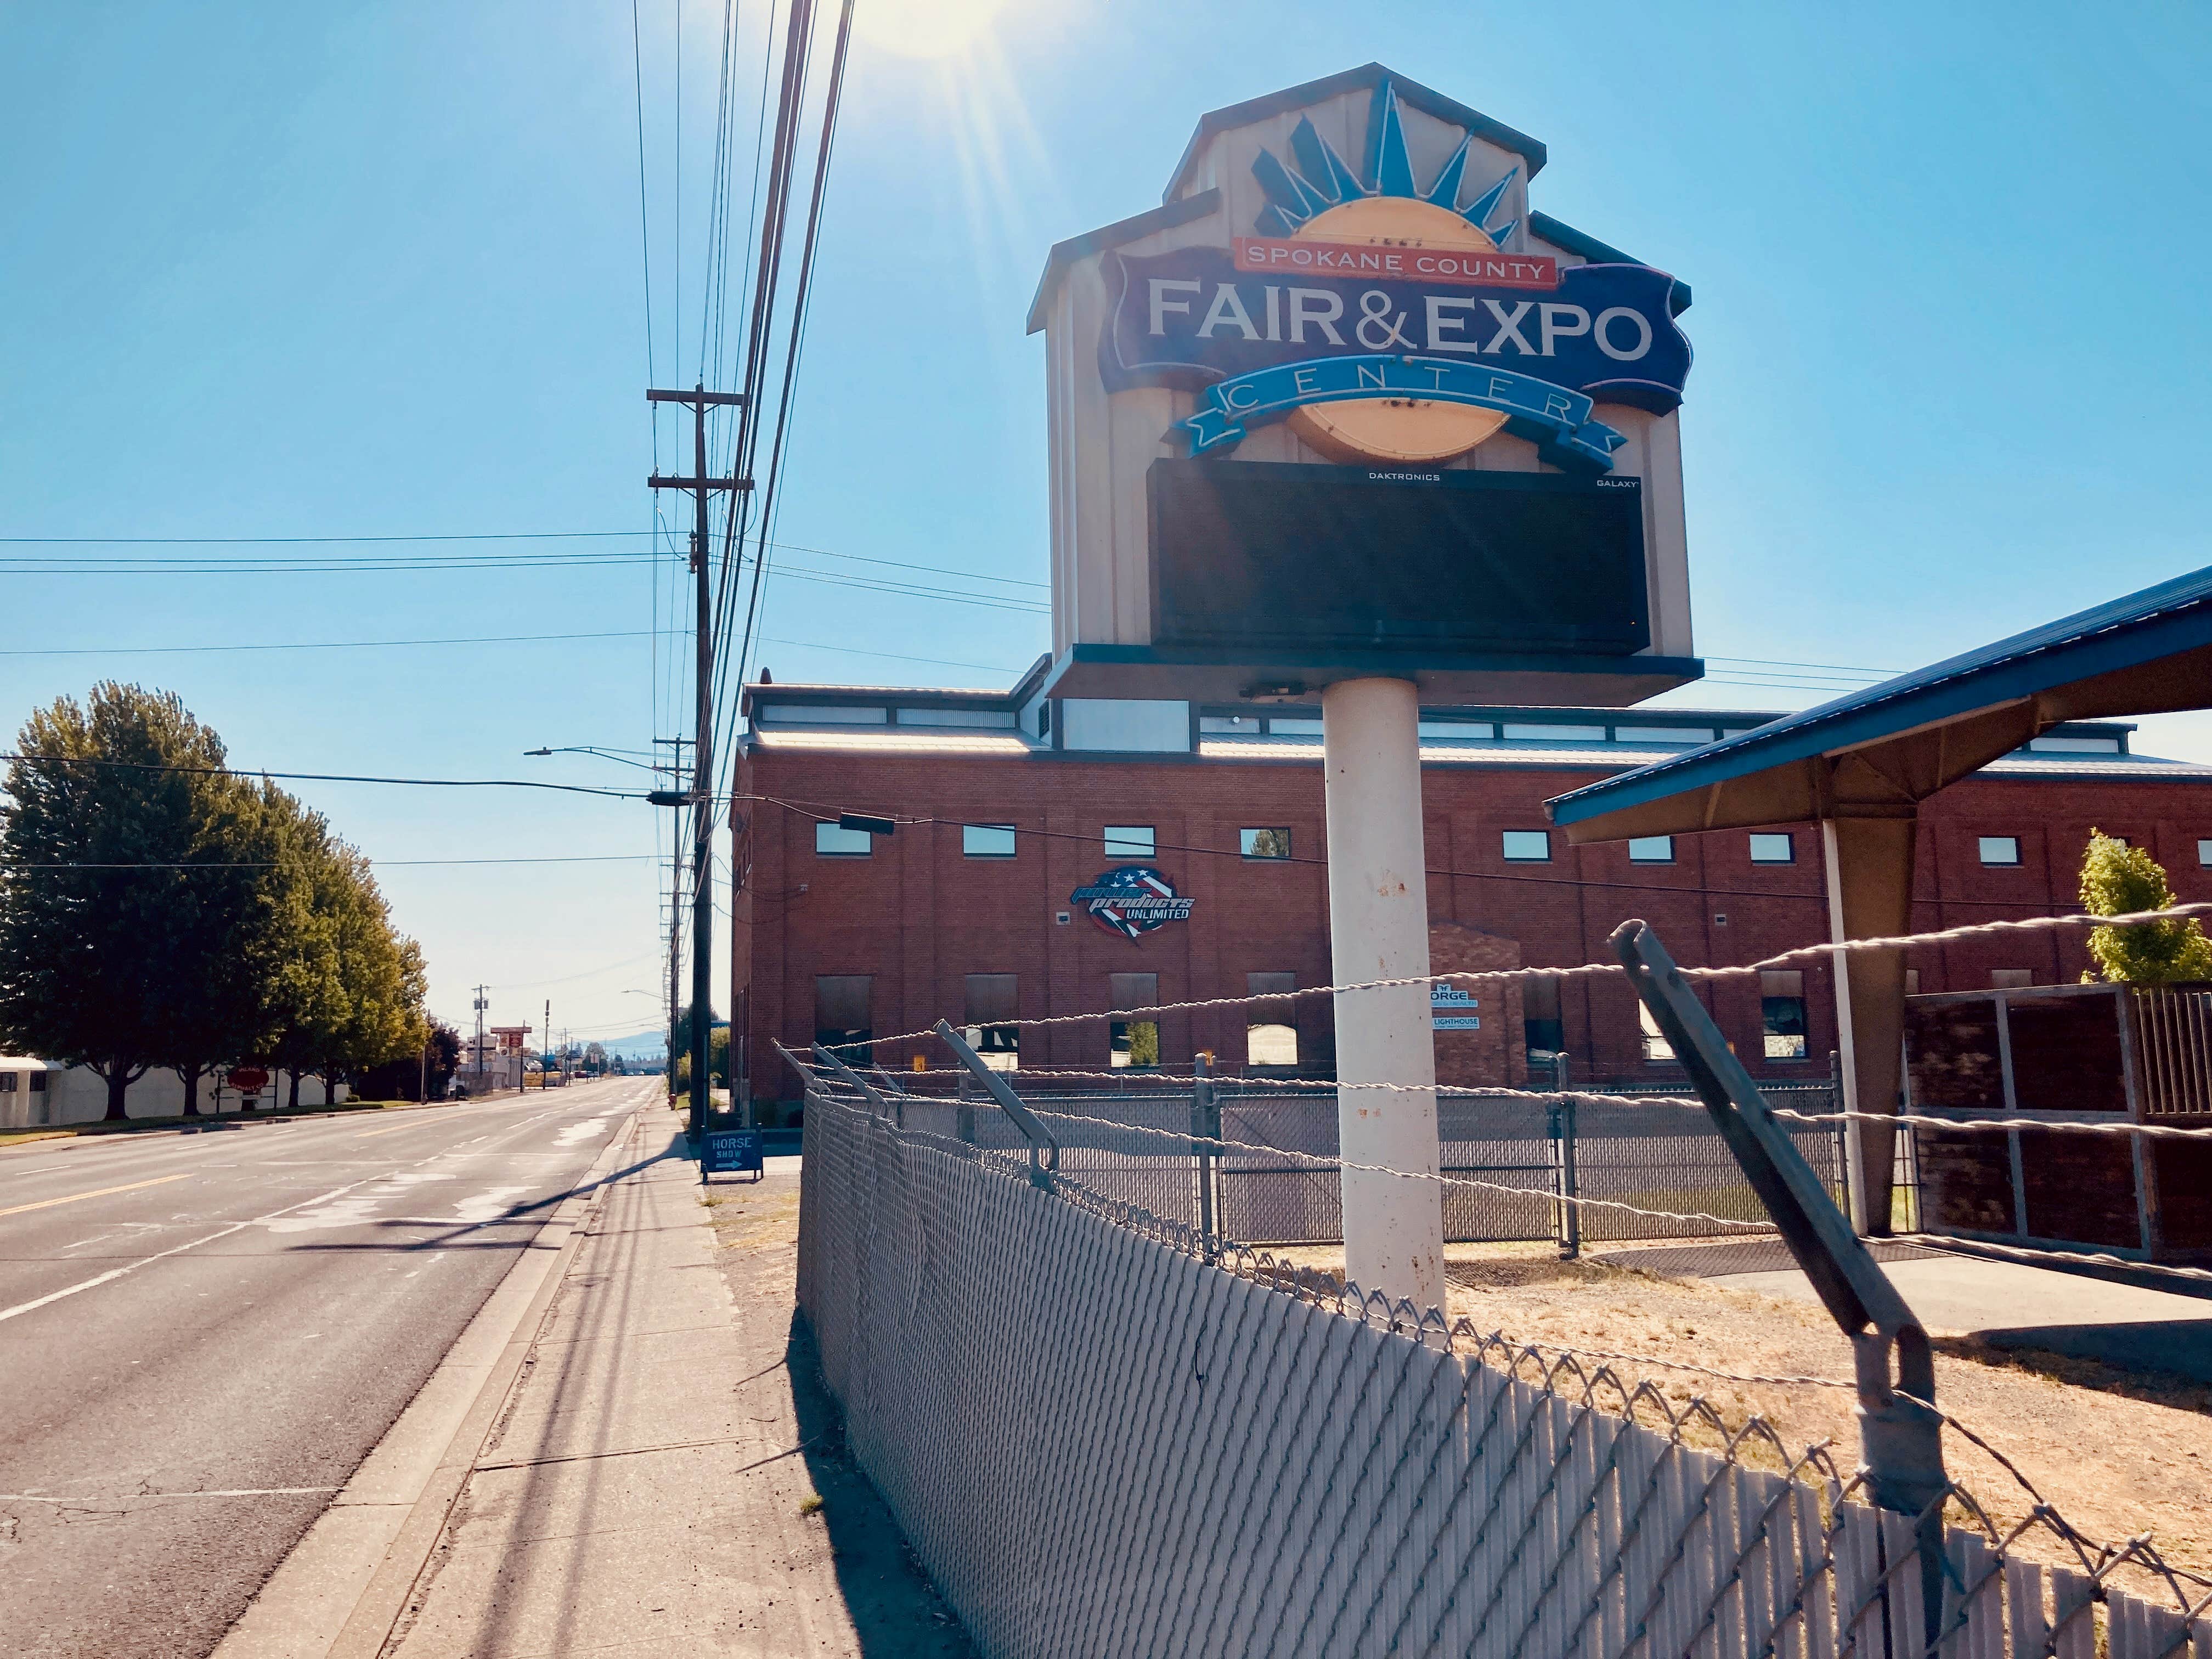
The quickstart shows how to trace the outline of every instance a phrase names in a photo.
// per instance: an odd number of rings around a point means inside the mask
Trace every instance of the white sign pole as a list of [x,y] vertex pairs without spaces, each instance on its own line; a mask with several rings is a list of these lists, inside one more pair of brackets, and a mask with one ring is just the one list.
[[[1338,1081],[1412,1085],[1413,1089],[1339,1091],[1340,1152],[1345,1161],[1409,1173],[1392,1176],[1346,1168],[1341,1173],[1346,1273],[1364,1292],[1380,1290],[1422,1310],[1446,1307],[1441,1188],[1433,1178],[1439,1167],[1439,1149],[1429,986],[1419,983],[1388,989],[1337,993],[1334,1000]],[[1337,985],[1430,974],[1416,689],[1410,681],[1370,678],[1331,684],[1322,693],[1332,971]]]

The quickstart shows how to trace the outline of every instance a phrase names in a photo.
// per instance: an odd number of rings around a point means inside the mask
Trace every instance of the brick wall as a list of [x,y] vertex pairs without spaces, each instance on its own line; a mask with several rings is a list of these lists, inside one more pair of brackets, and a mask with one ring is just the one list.
[[[810,820],[775,806],[748,804],[738,860],[750,873],[736,911],[735,966],[762,1094],[793,1092],[769,1043],[811,1043],[817,974],[872,975],[873,1030],[889,1035],[964,1017],[964,975],[1014,973],[1024,1018],[1104,1010],[1114,972],[1155,972],[1162,1003],[1244,995],[1247,974],[1293,972],[1300,987],[1328,983],[1325,867],[1317,863],[1247,860],[1237,855],[1241,827],[1288,827],[1297,860],[1326,857],[1321,770],[1316,762],[888,755],[757,750],[741,761],[738,789],[842,810],[944,818],[945,824],[903,828],[863,860],[817,856]],[[1685,965],[1742,964],[1826,938],[1826,917],[1818,832],[1795,825],[1793,864],[1753,865],[1743,830],[1677,837],[1673,864],[1633,864],[1622,844],[1573,848],[1554,830],[1548,863],[1509,863],[1501,854],[1501,831],[1545,829],[1544,799],[1606,775],[1599,769],[1431,767],[1423,779],[1431,919],[1511,942],[1529,967],[1607,961],[1607,938],[1625,917],[1644,918]],[[1956,784],[1923,806],[1915,931],[2073,908],[2080,858],[2093,824],[2152,849],[2184,899],[2212,899],[2212,873],[2197,866],[2197,840],[2212,834],[2212,786],[2186,781],[1979,778]],[[1158,867],[1194,904],[1193,916],[1133,941],[1100,929],[1067,895],[1110,866],[1100,835],[1107,823],[1153,825]],[[1578,1079],[1667,1079],[1680,1073],[1642,1060],[1633,998],[1622,981],[1576,978],[1562,986],[1561,1018]],[[2038,984],[2077,980],[2087,960],[2083,934],[2031,933],[1927,949],[1915,954],[1922,991],[1986,988],[1995,968],[2030,969]],[[1825,965],[1807,963],[1808,1059],[1766,1061],[1757,978],[1723,981],[1704,991],[1719,1024],[1759,1075],[1824,1075],[1836,1041],[1832,991]],[[1160,1017],[1163,1058],[1176,1065],[1204,1048],[1233,1071],[1245,1056],[1243,1010],[1170,1012]],[[1109,1036],[1103,1021],[1024,1034],[1024,1063],[1107,1068]],[[1328,998],[1297,1002],[1301,1062],[1326,1067],[1334,1051]],[[1013,859],[964,858],[962,821],[1016,824]],[[1983,867],[1976,843],[1985,834],[2020,839],[2019,867]],[[881,1064],[945,1063],[939,1045],[881,1044]]]

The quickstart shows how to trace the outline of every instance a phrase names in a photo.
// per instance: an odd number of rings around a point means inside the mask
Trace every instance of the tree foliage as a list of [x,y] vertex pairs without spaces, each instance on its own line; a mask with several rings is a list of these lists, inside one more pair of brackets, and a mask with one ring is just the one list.
[[[2096,965],[2092,976],[2111,981],[2147,985],[2212,979],[2212,944],[2194,918],[2182,918],[2120,927],[2098,927],[2090,934],[2089,947]],[[2177,902],[2163,867],[2145,851],[2093,829],[2082,865],[2080,894],[2086,912],[2099,915],[2122,915],[2170,908]]]
[[191,716],[176,696],[109,682],[95,686],[84,705],[66,696],[33,714],[21,730],[0,811],[0,1044],[94,1069],[108,1081],[108,1117],[124,1117],[126,1088],[154,1066],[174,1067],[186,1085],[186,1110],[196,1110],[198,1079],[227,1062],[264,1060],[295,1071],[317,1071],[330,1079],[419,1050],[428,1034],[421,951],[395,933],[365,858],[333,836],[325,820],[264,779],[258,785],[228,771],[221,738]]

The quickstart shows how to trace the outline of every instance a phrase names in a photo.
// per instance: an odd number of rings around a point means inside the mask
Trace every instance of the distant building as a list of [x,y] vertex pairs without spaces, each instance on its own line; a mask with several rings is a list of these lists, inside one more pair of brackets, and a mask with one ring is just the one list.
[[526,1041],[533,1028],[526,1024],[489,1027],[483,1038],[465,1037],[462,1042],[460,1067],[456,1076],[471,1093],[523,1087],[526,1075],[539,1067],[526,1053]]
[[[107,1082],[92,1069],[31,1058],[0,1055],[0,1129],[69,1125],[99,1121],[106,1115]],[[244,1097],[218,1074],[201,1078],[198,1104],[202,1113],[234,1113],[245,1109],[268,1109],[289,1103],[289,1073],[271,1071],[269,1080],[255,1097]],[[155,1068],[127,1087],[125,1109],[132,1118],[162,1118],[182,1115],[185,1095],[183,1081],[173,1071]],[[300,1079],[300,1104],[319,1107],[327,1100],[322,1079],[304,1073]],[[349,1086],[340,1084],[336,1098],[342,1103],[349,1097]]]
[[[740,794],[810,804],[807,814],[752,805],[742,830],[733,965],[746,1057],[735,1062],[762,1098],[790,1097],[798,1085],[773,1047],[839,1043],[892,1067],[951,1063],[941,1042],[902,1037],[945,1018],[968,1027],[996,1066],[1186,1069],[1201,1049],[1221,1068],[1334,1073],[1332,1000],[1283,994],[1330,982],[1320,712],[1311,708],[1044,700],[1041,668],[1007,692],[754,684],[738,766]],[[1644,917],[1685,966],[1746,964],[1829,936],[1820,836],[1803,823],[1576,848],[1547,822],[1547,798],[1775,717],[1761,712],[1529,707],[1424,708],[1420,725],[1432,959],[1437,971],[1600,963],[1621,919]],[[2212,768],[2134,754],[2128,724],[2061,725],[1922,807],[1916,930],[2075,910],[2080,861],[2093,825],[2152,852],[2184,900],[2212,900]],[[1578,1079],[1674,1081],[1682,1076],[1619,980],[1573,977],[1471,988],[1475,1002],[1437,1001],[1438,1074],[1449,1082],[1521,1084],[1530,1048],[1566,1051]],[[1825,1073],[1838,1038],[1827,966],[1818,961],[1711,985],[1714,1016],[1755,1073],[1777,1080]],[[1978,937],[1928,953],[1913,988],[1927,993],[2075,981],[2087,964],[2085,929]],[[1157,1005],[1160,1017],[1023,1029],[1013,1021]],[[839,811],[927,819],[885,836],[838,827]],[[1270,1001],[1182,1012],[1166,1005],[1249,996]]]

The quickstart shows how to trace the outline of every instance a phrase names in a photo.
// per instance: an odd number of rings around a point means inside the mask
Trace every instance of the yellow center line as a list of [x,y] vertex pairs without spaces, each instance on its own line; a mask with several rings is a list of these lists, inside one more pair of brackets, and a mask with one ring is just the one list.
[[14,1206],[0,1210],[0,1217],[3,1217],[94,1198],[136,1190],[187,1177],[185,1174],[176,1174]]
[[356,1137],[361,1139],[367,1139],[398,1132],[416,1126],[407,1123],[403,1123],[387,1127],[365,1133]]

